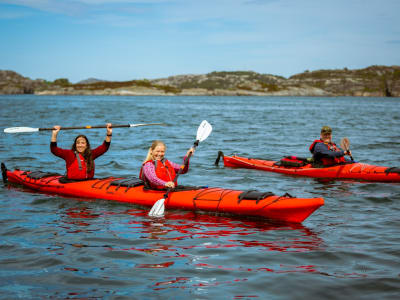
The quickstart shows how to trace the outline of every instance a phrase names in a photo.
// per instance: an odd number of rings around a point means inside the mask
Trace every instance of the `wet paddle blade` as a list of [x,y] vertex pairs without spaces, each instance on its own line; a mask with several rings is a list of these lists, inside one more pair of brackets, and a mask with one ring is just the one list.
[[164,206],[165,199],[163,198],[158,200],[157,201],[153,206],[148,214],[149,216],[154,217],[161,217],[164,215],[165,205]]
[[7,133],[22,133],[31,132],[35,132],[39,131],[39,128],[23,127],[10,127],[12,128],[8,128],[4,129],[4,132]]
[[203,120],[199,127],[198,127],[196,139],[197,140],[200,142],[204,141],[210,134],[212,131],[212,126],[205,120]]
[[340,143],[341,148],[345,150],[346,151],[348,151],[350,148],[350,142],[348,138],[346,137],[342,139]]
[[[346,151],[350,151],[350,142],[348,138],[346,137],[342,139],[340,143],[341,148],[345,150]],[[354,161],[353,157],[351,156],[353,155],[350,155],[350,159],[353,161]]]

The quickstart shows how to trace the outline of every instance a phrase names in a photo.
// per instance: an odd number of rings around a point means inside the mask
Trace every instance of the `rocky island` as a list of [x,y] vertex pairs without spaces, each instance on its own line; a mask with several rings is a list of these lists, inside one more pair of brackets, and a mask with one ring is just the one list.
[[262,74],[250,71],[220,72],[215,72],[199,75],[181,75],[149,80],[113,81],[104,81],[92,78],[74,84],[65,78],[56,79],[52,82],[41,79],[32,80],[13,71],[5,70],[0,70],[0,94],[26,94],[51,95],[152,95],[235,96],[317,96],[321,97],[348,96],[375,97],[400,97],[400,66],[371,66],[363,69],[350,70],[346,68],[342,69],[309,71],[297,74],[287,78],[280,76],[268,74]]

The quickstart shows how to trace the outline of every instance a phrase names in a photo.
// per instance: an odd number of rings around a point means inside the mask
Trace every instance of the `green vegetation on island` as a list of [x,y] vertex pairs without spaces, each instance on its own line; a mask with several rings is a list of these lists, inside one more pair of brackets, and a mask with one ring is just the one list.
[[237,71],[231,72],[223,71],[197,75],[190,74],[150,80],[108,81],[91,78],[77,83],[70,83],[67,78],[59,78],[52,82],[41,79],[32,80],[13,71],[0,71],[0,94],[24,94],[55,95],[59,94],[66,95],[214,95],[287,96],[355,96],[378,97],[400,97],[400,66],[371,66],[363,69],[350,70],[346,68],[342,69],[307,71],[287,78],[269,74],[262,74],[250,71]]

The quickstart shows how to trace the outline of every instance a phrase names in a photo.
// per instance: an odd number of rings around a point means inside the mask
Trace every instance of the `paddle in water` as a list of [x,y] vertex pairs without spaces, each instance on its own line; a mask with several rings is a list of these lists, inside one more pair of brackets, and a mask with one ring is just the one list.
[[[4,131],[6,133],[28,133],[33,132],[54,130],[54,128],[41,128],[21,127],[12,127],[8,128],[5,128]],[[136,124],[112,125],[111,128],[136,127],[145,126],[161,125],[164,126],[167,124],[161,123],[143,123],[141,124]],[[94,126],[86,125],[88,126],[67,127],[62,127],[59,129],[64,130],[85,129],[93,129],[104,128],[108,127],[106,125],[102,125]]]
[[[345,137],[341,140],[340,144],[341,148],[348,152],[351,153],[350,148],[350,142],[348,138],[346,137]],[[353,162],[354,160],[351,154],[350,155],[350,157]]]
[[[193,149],[194,149],[198,146],[199,142],[201,142],[205,140],[210,134],[212,130],[212,126],[205,120],[204,119],[198,128],[196,137],[196,141],[194,142]],[[157,200],[151,209],[148,215],[152,217],[160,217],[164,215],[165,206],[164,203],[172,189],[168,189],[166,193],[164,194],[164,198]],[[175,182],[188,162],[192,152],[190,152],[188,156],[186,158],[183,165],[180,168],[173,181]]]

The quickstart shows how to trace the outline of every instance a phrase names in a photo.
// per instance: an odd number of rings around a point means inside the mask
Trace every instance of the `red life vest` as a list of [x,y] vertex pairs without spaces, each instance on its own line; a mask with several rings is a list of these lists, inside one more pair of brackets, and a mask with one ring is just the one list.
[[[341,163],[346,161],[343,155],[342,157],[334,158],[329,158],[323,157],[320,159],[323,165],[326,166],[330,166]],[[313,155],[314,153],[314,149],[316,144],[319,143],[324,143],[328,148],[328,150],[336,152],[336,151],[340,151],[340,148],[337,147],[335,143],[329,143],[331,144],[326,143],[321,140],[315,140],[311,145],[309,148],[310,151]]]
[[162,185],[155,185],[149,182],[149,180],[144,176],[143,171],[143,167],[146,163],[151,162],[155,165],[155,172],[157,177],[162,180],[167,182],[172,181],[174,181],[176,187],[177,185],[177,181],[175,180],[176,174],[174,167],[171,164],[168,160],[164,159],[163,161],[156,161],[150,160],[143,163],[140,171],[139,178],[151,184],[151,187],[159,189],[162,189],[166,187]]
[[67,167],[67,178],[70,179],[90,179],[94,177],[94,164],[92,170],[88,175],[87,172],[87,167],[86,162],[83,156],[75,151],[76,157],[76,159],[68,166]]

